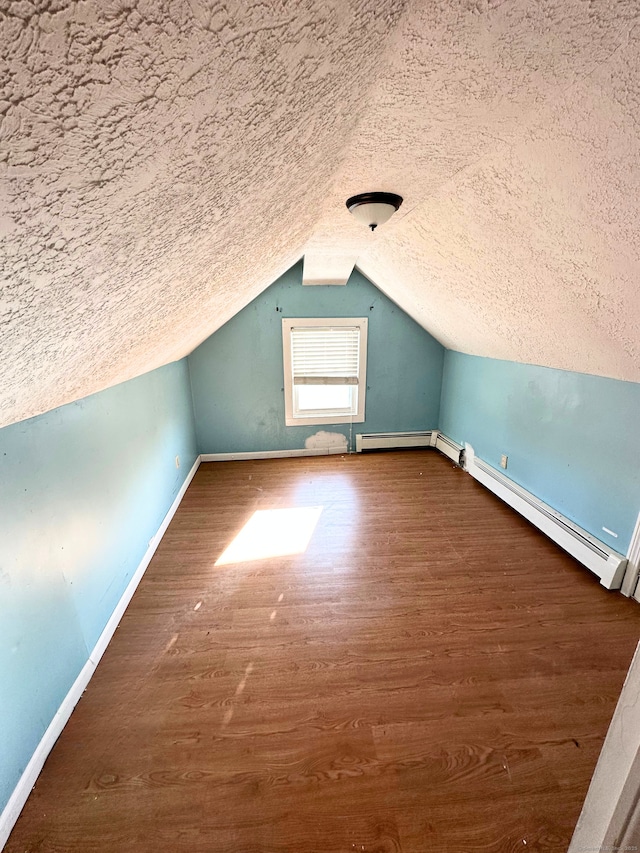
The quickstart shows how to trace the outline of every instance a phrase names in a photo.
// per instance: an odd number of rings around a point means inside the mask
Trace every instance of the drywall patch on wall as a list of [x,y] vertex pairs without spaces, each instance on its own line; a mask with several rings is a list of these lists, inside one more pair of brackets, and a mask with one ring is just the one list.
[[508,454],[510,478],[618,552],[626,553],[634,527],[636,510],[640,502],[640,451],[637,440],[637,427],[640,417],[640,384],[560,370],[464,355],[447,350],[444,366],[440,429],[458,442],[471,444],[477,456],[499,469],[501,454]]
[[352,449],[356,432],[394,432],[433,429],[438,423],[444,351],[440,344],[356,270],[346,286],[301,286],[302,266],[299,262],[193,352],[188,359],[191,378],[199,451],[204,454],[300,449],[307,439],[320,431],[319,425],[286,427],[285,420],[282,327],[282,317],[368,317],[367,388],[365,422],[357,424],[328,425],[328,431],[346,436]]
[[305,443],[305,449],[312,450],[326,449],[335,453],[348,452],[348,444],[347,437],[341,433],[331,432],[322,430],[306,438]]

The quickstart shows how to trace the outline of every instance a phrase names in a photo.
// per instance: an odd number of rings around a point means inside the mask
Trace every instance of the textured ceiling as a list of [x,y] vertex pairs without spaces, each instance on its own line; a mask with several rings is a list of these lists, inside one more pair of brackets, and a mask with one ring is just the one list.
[[[185,355],[304,254],[321,270],[323,257],[354,257],[362,271],[447,346],[478,354],[640,381],[640,160],[640,38],[638,1],[436,2],[429,0],[286,0],[265,2],[19,0],[2,5],[0,23],[0,263],[0,425],[13,422],[117,383]],[[370,189],[394,190],[406,198],[401,211],[373,235],[351,218],[343,203],[350,194]]]

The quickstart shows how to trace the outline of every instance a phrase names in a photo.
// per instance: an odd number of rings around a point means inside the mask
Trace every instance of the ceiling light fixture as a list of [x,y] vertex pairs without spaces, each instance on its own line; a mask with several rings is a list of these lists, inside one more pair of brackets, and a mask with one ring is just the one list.
[[402,197],[394,193],[382,192],[368,192],[350,197],[345,204],[357,220],[366,225],[373,231],[378,225],[383,224],[398,210],[403,201]]

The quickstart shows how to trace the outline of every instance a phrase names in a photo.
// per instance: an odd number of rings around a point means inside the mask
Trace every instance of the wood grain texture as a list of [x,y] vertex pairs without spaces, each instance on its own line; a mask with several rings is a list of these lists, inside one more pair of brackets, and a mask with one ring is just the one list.
[[[500,853],[508,851],[565,852],[638,637],[638,605],[601,587],[596,578],[446,459],[431,450],[356,456],[203,464],[190,487],[94,677],[48,761],[6,847],[7,853],[106,853],[114,850],[243,853]],[[302,554],[216,566],[216,560],[256,510],[322,505],[323,511],[307,550]]]

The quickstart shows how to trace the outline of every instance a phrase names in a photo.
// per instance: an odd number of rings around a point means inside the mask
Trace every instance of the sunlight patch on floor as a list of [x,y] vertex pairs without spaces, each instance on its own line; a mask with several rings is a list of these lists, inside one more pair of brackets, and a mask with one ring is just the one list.
[[304,553],[307,548],[323,509],[322,506],[264,510],[256,511],[215,563],[216,566]]

